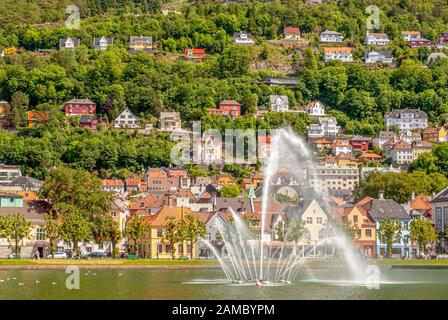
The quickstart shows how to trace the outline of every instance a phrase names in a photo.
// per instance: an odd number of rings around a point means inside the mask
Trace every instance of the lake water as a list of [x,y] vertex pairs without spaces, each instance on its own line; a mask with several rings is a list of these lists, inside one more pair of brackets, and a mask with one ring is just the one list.
[[220,269],[209,268],[199,269],[123,269],[103,270],[80,268],[80,290],[68,290],[65,285],[67,275],[64,270],[0,270],[0,299],[121,299],[229,299],[375,299],[448,299],[448,269],[393,269],[389,267],[381,267],[379,289],[368,289],[364,283],[347,282],[347,270],[329,265],[322,266],[305,267],[298,275],[292,284],[286,285],[256,287],[252,284],[240,285],[229,284],[221,280],[225,277]]

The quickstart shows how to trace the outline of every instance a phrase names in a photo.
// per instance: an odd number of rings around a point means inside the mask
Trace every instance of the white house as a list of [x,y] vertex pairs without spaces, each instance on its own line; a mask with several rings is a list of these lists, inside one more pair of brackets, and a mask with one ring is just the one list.
[[389,39],[386,33],[370,33],[368,30],[366,33],[365,44],[367,45],[384,46],[388,45],[390,40]]
[[428,127],[428,118],[427,114],[423,111],[419,109],[409,109],[395,109],[390,112],[385,114],[385,121],[386,129],[389,130],[394,126],[398,126],[400,130],[424,129]]
[[254,43],[253,37],[252,34],[243,32],[235,32],[234,34],[234,38],[235,44],[244,45],[253,45]]
[[139,128],[140,126],[140,122],[136,116],[127,108],[114,120],[114,127],[117,128]]
[[406,41],[412,41],[410,40],[420,39],[421,37],[421,33],[418,31],[401,31],[401,35],[403,36]]
[[343,37],[341,33],[336,32],[334,31],[326,30],[320,34],[320,42],[327,42],[336,43],[340,43],[343,41]]
[[59,42],[59,47],[61,50],[64,49],[72,49],[78,47],[80,44],[80,39],[68,37],[66,38],[61,38]]
[[277,95],[270,95],[270,107],[272,112],[287,112],[289,109],[289,100],[287,96]]
[[181,122],[180,113],[178,112],[161,112],[160,115],[159,121],[160,131],[165,132],[170,132],[182,130],[181,127]]
[[0,57],[4,57],[5,53],[4,54],[4,49],[2,48],[0,48]]
[[316,124],[310,124],[308,127],[308,138],[319,138],[331,136],[336,136],[339,132],[341,128],[337,126],[337,122],[335,118],[331,117],[322,117],[318,119],[318,123]]
[[203,137],[203,142],[200,151],[200,158],[205,164],[220,163],[221,163],[222,159],[222,141],[220,141],[216,140],[214,136],[208,135],[207,135]]
[[373,147],[378,147],[381,149],[383,149],[383,145],[388,141],[391,139],[398,139],[398,137],[396,133],[392,131],[380,131],[376,137],[372,139],[372,143]]
[[306,106],[305,111],[311,116],[324,116],[325,114],[325,106],[318,100],[312,102]]
[[367,51],[364,56],[365,63],[369,64],[372,63],[392,63],[393,61],[392,52],[388,50],[375,50],[371,51]]
[[111,46],[113,43],[113,38],[109,38],[102,36],[104,37],[95,37],[93,41],[93,46],[95,50],[103,50],[101,51],[107,50],[108,46]]
[[[432,215],[433,224],[435,225],[436,232],[439,232],[443,234],[448,230],[448,187],[445,188],[436,195],[435,195],[431,201]],[[446,238],[441,241],[440,246],[442,248],[447,252],[448,250],[448,241]]]
[[335,140],[332,146],[332,151],[335,156],[337,156],[343,153],[351,155],[352,153],[352,144],[351,146],[349,140]]
[[325,62],[327,62],[333,60],[339,60],[345,62],[351,62],[353,61],[352,48],[346,47],[334,47],[330,48],[324,48],[324,58]]
[[399,164],[409,164],[413,162],[414,160],[414,152],[412,147],[409,143],[402,141],[396,143],[392,149],[390,150],[390,154],[393,161]]

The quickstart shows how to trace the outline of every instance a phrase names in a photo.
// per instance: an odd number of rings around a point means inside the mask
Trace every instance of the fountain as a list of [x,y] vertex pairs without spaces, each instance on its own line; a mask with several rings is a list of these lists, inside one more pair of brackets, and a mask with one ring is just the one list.
[[[307,187],[305,172],[305,168],[313,163],[312,153],[304,140],[295,134],[291,128],[284,128],[271,131],[271,150],[269,158],[264,165],[264,183],[262,191],[261,220],[261,227],[258,234],[251,230],[243,220],[242,215],[231,212],[231,223],[217,221],[217,227],[223,241],[227,254],[222,256],[208,240],[200,239],[211,251],[217,259],[228,281],[234,284],[253,283],[257,286],[291,284],[299,272],[314,248],[303,244],[307,242],[304,235],[293,241],[289,241],[291,230],[286,228],[284,232],[283,241],[271,239],[271,234],[266,234],[267,214],[269,203],[274,196],[273,179],[275,174],[282,170],[292,177],[300,191],[301,201],[305,202],[314,199],[325,200],[325,194],[318,194],[311,188]],[[340,249],[352,275],[352,279],[357,281],[362,279],[362,268],[360,260],[344,234],[334,234],[322,240],[322,244],[332,244]],[[300,219],[299,205],[293,213],[293,219]]]

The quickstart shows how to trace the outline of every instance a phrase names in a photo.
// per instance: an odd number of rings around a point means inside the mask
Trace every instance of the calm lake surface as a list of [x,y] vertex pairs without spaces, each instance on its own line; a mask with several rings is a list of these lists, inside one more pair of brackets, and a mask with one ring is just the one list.
[[257,288],[254,284],[236,285],[225,283],[223,272],[219,269],[125,269],[101,270],[85,268],[80,268],[80,290],[67,290],[65,284],[67,276],[64,270],[0,270],[0,299],[90,299],[152,299],[210,299],[214,300],[229,299],[380,299],[448,299],[448,269],[392,269],[388,266],[380,268],[381,282],[378,289],[368,289],[364,284],[348,281],[348,271],[342,267],[335,267],[330,264],[324,266],[306,266],[298,275],[293,283],[289,285],[265,286]]

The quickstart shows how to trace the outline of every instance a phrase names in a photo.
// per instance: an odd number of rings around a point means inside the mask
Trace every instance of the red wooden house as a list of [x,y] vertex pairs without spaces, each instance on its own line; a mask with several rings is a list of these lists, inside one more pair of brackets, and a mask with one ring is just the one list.
[[208,113],[214,115],[230,116],[233,119],[241,115],[241,107],[239,103],[237,101],[233,100],[224,100],[220,103],[219,108],[211,108],[207,109]]
[[88,99],[73,99],[65,103],[65,112],[67,116],[76,115],[92,115],[96,114],[96,105],[95,103]]
[[361,152],[363,153],[368,151],[369,149],[369,138],[360,137],[354,136],[349,142],[349,143],[352,147],[352,152]]
[[184,58],[191,61],[200,62],[205,58],[206,54],[205,49],[201,48],[187,48],[185,49],[184,50]]

